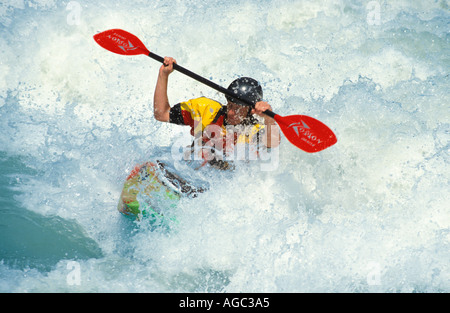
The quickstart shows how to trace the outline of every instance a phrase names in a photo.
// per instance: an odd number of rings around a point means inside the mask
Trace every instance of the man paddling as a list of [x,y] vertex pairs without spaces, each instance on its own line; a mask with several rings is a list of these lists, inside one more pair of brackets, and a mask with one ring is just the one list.
[[[191,135],[200,141],[202,147],[214,147],[214,152],[212,157],[210,150],[202,149],[202,156],[205,161],[209,161],[211,165],[215,165],[221,168],[227,168],[229,164],[221,161],[224,155],[230,154],[236,144],[262,145],[267,148],[273,148],[278,146],[280,142],[280,133],[274,119],[262,113],[272,109],[268,103],[262,100],[262,88],[256,80],[248,77],[242,77],[233,81],[228,88],[237,98],[226,95],[228,105],[224,106],[218,102],[208,98],[202,97],[181,102],[171,107],[169,103],[167,92],[169,75],[174,71],[173,65],[177,61],[170,57],[165,57],[163,64],[160,68],[154,95],[154,115],[156,120],[163,122],[168,122],[180,125],[187,125],[191,127]],[[263,123],[259,122],[253,115],[258,115],[264,118]],[[243,99],[255,104],[253,108],[239,99]]]
[[[157,110],[156,116],[163,121],[170,121],[170,113],[171,109],[168,101],[166,93],[168,76],[174,69],[230,97],[233,97],[232,90],[226,89],[177,64],[173,59],[165,59],[147,49],[140,39],[134,35],[121,29],[111,29],[94,35],[94,40],[102,47],[114,53],[122,55],[145,55],[158,61],[166,65],[167,69],[160,71],[162,79],[155,95],[158,95]],[[320,121],[312,117],[304,115],[296,115],[282,116],[269,110],[265,110],[264,114],[274,119],[289,142],[298,148],[309,153],[315,153],[323,150],[333,145],[337,142],[337,138],[330,128]],[[263,104],[269,107],[267,103],[259,103],[261,99],[253,102],[244,101],[244,105],[257,104],[250,112],[260,115],[263,108],[260,106]],[[279,140],[279,131],[277,136],[274,131],[267,137],[266,146],[273,147]],[[191,111],[195,126],[196,111]],[[274,122],[266,119],[266,123]],[[270,128],[265,127],[268,134]],[[239,94],[239,88],[234,90]],[[228,109],[226,115],[229,119]],[[230,107],[230,112],[234,110]],[[234,120],[231,116],[230,120]],[[161,108],[158,107],[161,103]],[[237,115],[244,115],[244,113]]]

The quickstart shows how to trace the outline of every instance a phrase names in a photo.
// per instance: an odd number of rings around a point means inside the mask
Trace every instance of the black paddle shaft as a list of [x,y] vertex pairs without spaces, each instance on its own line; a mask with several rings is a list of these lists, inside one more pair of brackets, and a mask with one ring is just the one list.
[[[179,65],[174,63],[173,68],[178,71],[200,82],[222,93],[231,97],[237,97],[232,92],[225,88],[187,69]],[[148,56],[159,62],[164,63],[164,58],[152,52],[149,52]],[[273,118],[275,117],[275,113],[269,110],[265,110],[263,113]],[[239,99],[252,107],[254,107],[255,104],[245,99]]]

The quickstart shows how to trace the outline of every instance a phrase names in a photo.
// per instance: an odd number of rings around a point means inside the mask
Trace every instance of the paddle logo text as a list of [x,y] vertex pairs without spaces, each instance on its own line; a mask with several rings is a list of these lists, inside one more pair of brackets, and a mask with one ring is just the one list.
[[[118,44],[119,48],[121,48],[124,52],[131,51],[138,49],[138,47],[133,46],[133,44],[128,40],[124,37],[116,33],[112,34],[114,35],[107,35],[106,38],[108,38]],[[128,43],[126,42],[127,40],[128,42]]]
[[288,124],[288,128],[292,128],[298,137],[310,145],[314,147],[316,144],[320,144],[321,142],[320,138],[319,138],[310,131],[310,128],[302,119],[300,124],[300,122],[293,123],[289,125]]

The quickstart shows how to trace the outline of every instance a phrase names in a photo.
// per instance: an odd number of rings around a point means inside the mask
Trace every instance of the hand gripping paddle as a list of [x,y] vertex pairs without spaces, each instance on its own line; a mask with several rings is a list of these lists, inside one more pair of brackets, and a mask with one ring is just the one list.
[[[269,110],[262,112],[275,119],[286,138],[294,145],[306,152],[312,153],[321,151],[333,145],[337,142],[337,138],[330,128],[318,120],[305,115],[299,115],[281,116]],[[163,63],[165,59],[149,51],[141,41],[141,40],[134,35],[121,29],[112,29],[94,35],[95,41],[104,48],[112,52],[123,55],[138,55],[143,54]],[[174,69],[214,89],[224,94],[233,97],[237,97],[227,89],[220,86],[174,63]],[[254,103],[249,102],[244,99],[240,99],[253,107]]]

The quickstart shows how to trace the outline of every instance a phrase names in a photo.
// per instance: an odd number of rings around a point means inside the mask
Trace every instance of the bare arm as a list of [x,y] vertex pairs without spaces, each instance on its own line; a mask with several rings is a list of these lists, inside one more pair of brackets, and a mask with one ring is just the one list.
[[278,126],[272,118],[269,118],[273,120],[272,122],[265,122],[266,130],[266,136],[263,137],[263,141],[264,145],[268,148],[274,148],[278,146],[279,146],[281,139],[280,130]]
[[164,63],[160,69],[155,89],[153,102],[154,106],[154,115],[156,120],[163,122],[169,122],[169,118],[170,106],[167,93],[168,85],[168,80],[169,76],[173,71],[173,63],[176,63],[175,59],[168,57],[164,57]]
[[266,102],[261,101],[256,103],[255,108],[251,110],[253,114],[257,114],[264,117],[265,130],[266,134],[263,138],[264,145],[268,148],[274,148],[280,145],[281,137],[280,130],[274,119],[262,113],[266,110],[272,110],[271,106]]

